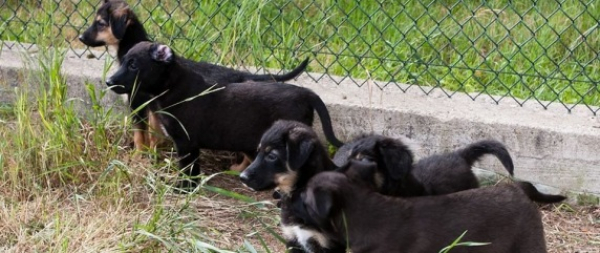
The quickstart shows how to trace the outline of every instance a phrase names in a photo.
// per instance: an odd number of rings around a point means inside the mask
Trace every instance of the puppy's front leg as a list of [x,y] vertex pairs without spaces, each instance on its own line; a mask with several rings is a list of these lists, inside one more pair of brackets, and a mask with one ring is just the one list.
[[134,143],[135,155],[138,156],[144,149],[146,145],[145,130],[146,126],[143,122],[139,122],[134,124],[133,128],[133,132],[134,136],[133,139]]
[[137,156],[142,151],[148,146],[148,138],[146,137],[147,131],[147,109],[142,106],[150,97],[142,95],[133,96],[129,95],[128,97],[130,109],[134,112],[132,116],[133,123],[134,141],[134,146]]
[[179,141],[175,140],[175,143],[179,160],[179,168],[182,173],[192,178],[187,178],[181,181],[178,185],[180,188],[189,189],[196,188],[198,179],[196,178],[201,172],[200,166],[199,147],[190,146],[186,141]]

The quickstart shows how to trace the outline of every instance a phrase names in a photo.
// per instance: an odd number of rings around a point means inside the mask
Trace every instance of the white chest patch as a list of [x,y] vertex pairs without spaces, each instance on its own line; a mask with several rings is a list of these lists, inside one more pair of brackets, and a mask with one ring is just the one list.
[[299,226],[282,226],[283,233],[285,238],[289,240],[295,240],[303,247],[305,251],[310,252],[314,252],[309,243],[308,243],[311,238],[315,240],[321,247],[328,248],[328,241],[324,235],[314,230],[304,229]]

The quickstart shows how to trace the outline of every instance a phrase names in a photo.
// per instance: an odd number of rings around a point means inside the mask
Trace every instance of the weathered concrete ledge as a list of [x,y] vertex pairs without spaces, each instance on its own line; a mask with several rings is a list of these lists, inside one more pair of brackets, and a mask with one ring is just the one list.
[[[488,95],[481,95],[474,101],[465,94],[454,94],[450,100],[440,88],[433,89],[428,96],[418,86],[390,83],[381,90],[376,85],[384,87],[385,83],[369,81],[359,88],[351,79],[339,77],[324,77],[315,82],[322,74],[304,74],[292,83],[312,89],[319,94],[328,106],[337,135],[344,141],[361,132],[374,132],[390,136],[406,135],[417,143],[417,157],[454,149],[484,138],[495,138],[506,144],[515,161],[515,177],[536,183],[561,189],[600,195],[600,119],[584,106],[575,106],[569,114],[562,104],[552,104],[545,110],[533,99],[521,107],[511,98],[504,98],[498,106]],[[104,88],[102,77],[105,60],[82,59],[68,52],[63,64],[63,70],[67,77],[69,86],[69,96],[81,99],[83,109],[89,102],[82,83],[89,82]],[[35,55],[35,48],[26,53],[15,47],[11,49],[4,47],[0,55],[0,102],[10,100],[11,87],[19,87],[23,81],[22,71],[27,64],[24,55]],[[506,174],[500,163],[494,158],[486,158],[476,165],[484,172],[489,171]],[[115,94],[111,94],[102,101],[108,106],[122,106]],[[409,89],[404,93],[396,86]],[[315,123],[315,129],[320,130],[320,123]],[[109,74],[115,70],[114,65]],[[422,87],[428,91],[432,88]]]

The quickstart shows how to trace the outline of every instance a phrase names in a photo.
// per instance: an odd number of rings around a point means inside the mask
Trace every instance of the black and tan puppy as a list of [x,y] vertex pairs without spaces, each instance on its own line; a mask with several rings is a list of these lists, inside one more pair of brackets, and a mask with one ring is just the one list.
[[322,100],[311,90],[293,85],[281,83],[257,83],[250,85],[242,83],[234,83],[223,86],[221,90],[198,96],[213,86],[204,82],[203,77],[192,69],[185,60],[174,54],[168,46],[149,42],[140,42],[124,56],[124,63],[114,75],[107,79],[107,85],[118,94],[135,92],[149,95],[154,98],[149,104],[150,108],[157,112],[161,124],[175,144],[180,161],[180,168],[186,168],[188,175],[196,175],[200,174],[199,157],[199,148],[219,150],[240,151],[251,157],[255,156],[257,146],[263,133],[277,120],[282,119],[296,120],[311,125],[316,110],[322,122],[323,130],[328,141],[337,146],[343,145],[334,135],[328,111]]
[[240,176],[241,181],[247,186],[258,191],[270,190],[275,188],[279,189],[281,210],[281,224],[287,247],[293,252],[345,252],[343,245],[338,245],[329,241],[317,230],[306,228],[306,223],[298,218],[297,212],[302,211],[292,204],[301,202],[294,201],[299,197],[298,193],[302,191],[311,177],[322,171],[334,170],[336,168],[328,156],[325,148],[321,144],[313,130],[308,126],[299,122],[279,120],[262,135],[256,158]]
[[511,157],[502,143],[492,140],[485,140],[474,143],[462,149],[449,153],[434,155],[424,158],[413,164],[413,153],[402,140],[378,135],[366,135],[346,145],[335,155],[334,160],[338,165],[345,163],[350,159],[373,161],[377,163],[378,169],[374,182],[383,194],[398,196],[411,196],[438,195],[456,192],[469,189],[477,188],[479,184],[472,170],[473,163],[486,154],[493,154],[500,160],[511,176],[514,168]]
[[[117,58],[119,63],[123,63],[123,59],[126,53],[137,43],[150,40],[142,24],[134,13],[124,1],[118,0],[104,0],[98,9],[93,23],[83,34],[79,36],[79,40],[88,46],[94,47],[106,45],[116,47],[117,51]],[[205,62],[185,61],[185,63],[191,65],[195,71],[202,75],[205,81],[210,84],[220,84],[237,83],[253,81],[272,81],[283,82],[294,78],[304,71],[308,63],[308,58],[297,67],[289,73],[282,75],[257,75]],[[134,143],[136,150],[141,150],[146,146],[152,149],[156,147],[158,140],[156,134],[145,135],[144,132],[155,132],[159,131],[160,127],[156,118],[151,112],[147,116],[147,110],[141,109],[146,101],[150,99],[142,94],[128,94],[129,98],[130,107],[134,110],[138,109],[138,113],[134,115]],[[147,122],[151,127],[147,130]]]
[[[79,40],[86,45],[92,47],[104,46],[106,45],[115,47],[117,50],[117,58],[119,63],[123,63],[123,58],[128,51],[139,42],[150,41],[146,31],[136,15],[129,7],[126,2],[119,0],[104,0],[98,9],[93,24],[79,36]],[[188,61],[187,64],[194,66],[194,70],[203,76],[206,82],[210,84],[217,84],[237,83],[251,81],[262,82],[269,81],[284,82],[294,78],[304,71],[308,63],[308,58],[297,67],[287,74],[281,75],[258,75],[236,70],[226,67],[205,62]]]
[[315,176],[310,180],[306,189],[300,196],[302,203],[292,203],[297,218],[320,232],[325,239],[349,246],[350,250],[355,253],[367,252],[372,253],[404,252],[417,253],[428,253],[437,252],[449,245],[465,232],[462,241],[482,242],[490,244],[475,247],[457,246],[450,252],[463,253],[488,252],[501,253],[541,253],[546,252],[544,233],[541,218],[534,201],[540,196],[546,199],[554,196],[547,196],[529,188],[530,184],[525,182],[469,190],[445,195],[408,198],[388,197],[350,181],[345,174],[334,172],[323,172]]

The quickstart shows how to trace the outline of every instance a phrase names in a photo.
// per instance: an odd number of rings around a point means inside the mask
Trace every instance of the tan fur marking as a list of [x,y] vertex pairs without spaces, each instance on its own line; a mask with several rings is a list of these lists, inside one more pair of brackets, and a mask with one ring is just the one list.
[[162,126],[158,117],[156,114],[148,110],[148,126],[149,144],[149,148],[154,151],[155,151],[159,144],[160,144],[164,141],[165,137],[162,132]]
[[277,185],[277,189],[282,193],[286,194],[290,194],[293,189],[293,185],[296,183],[297,173],[294,171],[290,171],[283,173],[279,173],[275,175],[275,181]]
[[252,162],[252,161],[247,155],[243,154],[243,160],[242,162],[238,164],[234,164],[230,166],[230,170],[241,172],[247,168]]
[[136,151],[143,151],[146,146],[146,142],[145,137],[144,130],[136,127],[133,131],[134,131],[134,147]]
[[114,46],[118,45],[119,41],[114,35],[110,26],[105,26],[107,27],[102,30],[97,32],[95,40],[99,41],[103,41],[105,44],[109,45]]

